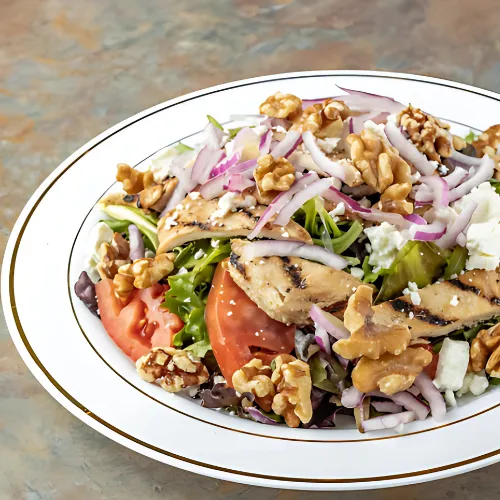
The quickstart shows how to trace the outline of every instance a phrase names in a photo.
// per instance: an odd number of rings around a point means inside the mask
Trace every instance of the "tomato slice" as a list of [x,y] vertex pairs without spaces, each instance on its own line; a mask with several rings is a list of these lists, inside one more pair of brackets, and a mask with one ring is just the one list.
[[295,325],[288,326],[271,318],[252,301],[246,294],[232,279],[227,269],[227,263],[223,261],[217,267],[208,298],[205,314],[205,318],[212,348],[216,359],[228,384],[232,386],[232,374],[255,357],[260,359],[268,365],[277,355],[291,352],[294,348]]
[[101,319],[104,327],[108,334],[120,349],[135,362],[140,357],[148,353],[152,347],[167,347],[172,345],[172,336],[184,327],[182,320],[176,315],[161,307],[165,293],[169,287],[165,285],[156,284],[147,289],[134,291],[131,299],[128,304],[124,306],[114,293],[113,283],[112,279],[105,279],[96,284],[96,291]]
[[437,367],[439,359],[439,354],[435,354],[431,344],[415,344],[410,347],[421,347],[429,351],[433,356],[432,360],[430,364],[423,368],[423,370],[433,381],[437,371]]

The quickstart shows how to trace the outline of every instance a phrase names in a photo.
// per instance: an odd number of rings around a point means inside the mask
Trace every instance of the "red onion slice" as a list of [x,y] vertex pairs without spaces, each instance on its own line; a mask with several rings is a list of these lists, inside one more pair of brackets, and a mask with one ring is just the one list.
[[462,211],[450,226],[442,237],[435,242],[438,246],[444,249],[450,248],[456,244],[458,236],[466,229],[478,204],[476,202],[471,200],[466,205]]
[[205,135],[205,144],[215,150],[220,149],[223,139],[227,134],[222,130],[215,126],[213,123],[209,122],[206,126],[203,131]]
[[312,172],[305,175],[294,183],[288,191],[285,191],[279,194],[267,208],[261,216],[253,231],[246,237],[251,240],[257,236],[268,221],[277,213],[289,202],[293,195],[318,180],[318,175]]
[[[432,191],[432,198],[434,207],[439,208],[448,206],[449,202],[449,190],[448,185],[444,179],[436,175],[428,176],[421,177],[420,181],[425,185],[429,187]],[[416,198],[418,201],[422,201],[420,199]]]
[[467,239],[465,234],[464,233],[460,233],[457,237],[456,241],[459,246],[465,247],[466,245]]
[[320,169],[330,176],[337,178],[346,183],[351,185],[354,180],[354,166],[352,170],[347,170],[341,163],[330,160],[323,152],[318,145],[315,137],[311,131],[307,131],[302,134],[305,147],[310,153],[313,160]]
[[340,191],[333,186],[331,186],[327,192],[323,196],[331,201],[337,203],[344,202],[348,206],[350,210],[359,213],[363,213],[370,214],[371,210],[364,207],[355,200]]
[[[349,94],[335,97],[333,99],[343,100],[349,107],[355,107],[357,106],[364,107],[369,110],[371,109],[384,111],[392,113],[397,113],[403,110],[406,106],[390,97],[374,94],[352,89],[348,89],[343,87],[337,86],[343,91]],[[348,103],[350,102],[354,105],[352,106]]]
[[209,146],[204,146],[199,153],[191,170],[191,180],[193,185],[202,184],[208,180],[212,170],[225,156],[225,152],[219,149],[215,150]]
[[270,154],[275,158],[284,157],[286,158],[297,148],[301,141],[301,136],[300,131],[291,129],[287,133],[284,139],[271,149]]
[[318,345],[323,352],[330,354],[331,352],[330,338],[326,330],[319,324],[315,323],[315,340]]
[[418,399],[412,394],[406,391],[400,392],[392,395],[388,395],[383,393],[379,391],[373,392],[368,394],[368,395],[391,400],[397,404],[402,406],[408,410],[414,412],[418,420],[425,420],[430,412],[429,407],[424,404],[423,402]]
[[446,231],[446,225],[440,221],[436,221],[426,226],[412,226],[409,230],[410,239],[418,241],[436,241],[444,235]]
[[362,421],[362,426],[364,431],[367,432],[394,428],[401,424],[404,424],[412,422],[415,420],[415,412],[411,411],[404,412],[381,416]]
[[268,417],[261,412],[258,408],[254,407],[248,407],[247,406],[246,411],[252,418],[254,420],[260,423],[265,424],[272,425],[276,425],[279,423],[274,420]]
[[139,259],[145,258],[145,250],[144,241],[140,232],[136,225],[132,224],[128,226],[129,234],[130,251],[129,256],[132,261]]
[[412,394],[417,397],[418,396],[419,396],[421,392],[420,391],[415,385],[412,385],[411,387],[407,389],[407,393],[408,392]]
[[243,174],[235,174],[230,177],[228,183],[225,187],[228,191],[241,193],[246,189],[255,185],[255,181],[252,179],[250,179]]
[[310,311],[310,316],[312,320],[323,328],[332,336],[336,339],[344,339],[349,338],[351,334],[342,321],[329,313],[325,311],[315,304],[313,304]]
[[466,194],[467,194],[475,187],[484,182],[489,180],[493,175],[495,164],[494,160],[487,155],[485,155],[481,160],[481,162],[476,171],[464,182],[450,191],[450,195],[449,196],[450,202],[455,201],[461,198]]
[[415,168],[419,172],[423,175],[429,176],[433,174],[437,167],[429,161],[424,154],[419,151],[415,145],[408,140],[397,126],[393,122],[389,121],[385,126],[384,131],[389,141],[399,152],[402,158],[410,162]]
[[416,377],[414,384],[421,391],[422,395],[429,403],[432,415],[437,420],[442,420],[446,413],[446,404],[440,392],[434,385],[431,379],[426,373],[423,372]]
[[454,171],[448,175],[442,178],[447,184],[449,189],[452,189],[459,185],[468,175],[468,171],[460,167],[456,167]]
[[338,270],[345,268],[348,264],[347,260],[319,246],[307,244],[302,242],[294,241],[262,240],[250,243],[244,247],[241,257],[244,261],[266,256],[297,257],[308,260],[315,261]]
[[452,145],[452,153],[451,158],[456,161],[462,164],[463,165],[471,167],[472,166],[479,166],[481,163],[481,159],[476,157],[472,157],[459,152],[455,150]]
[[274,222],[277,225],[286,226],[295,212],[301,208],[304,203],[316,196],[320,195],[326,191],[332,186],[333,180],[334,179],[328,178],[318,180],[301,191],[295,194],[282,210],[280,211],[278,216]]
[[209,177],[211,179],[218,176],[226,171],[231,167],[236,164],[237,164],[240,158],[240,153],[234,153],[229,159],[223,158],[222,159],[219,164],[214,167],[211,171]]
[[427,225],[427,221],[424,218],[417,214],[410,214],[408,215],[404,215],[403,218],[413,224],[420,225]]
[[273,134],[273,130],[269,130],[264,134],[262,135],[260,141],[259,145],[259,149],[261,156],[266,155],[269,153],[270,148]]
[[378,110],[374,110],[374,111],[356,116],[350,117],[349,129],[350,133],[360,134],[364,127],[366,121],[370,120],[377,124],[381,124],[387,122],[387,117],[391,114],[388,112],[381,112]]
[[343,407],[349,408],[353,408],[357,407],[362,403],[363,399],[364,393],[360,392],[356,387],[352,386],[342,391],[341,399],[341,403]]
[[371,405],[379,412],[386,413],[398,413],[402,412],[402,406],[395,403],[391,401],[371,401]]

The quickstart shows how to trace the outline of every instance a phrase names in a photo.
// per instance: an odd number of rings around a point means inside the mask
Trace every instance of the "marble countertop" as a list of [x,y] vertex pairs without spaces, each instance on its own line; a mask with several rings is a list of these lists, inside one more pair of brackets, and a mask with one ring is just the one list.
[[[266,74],[299,70],[330,69],[376,69],[419,73],[451,79],[500,92],[500,11],[497,0],[359,0],[348,2],[341,0],[146,0],[139,2],[131,0],[0,0],[0,245],[3,250],[18,213],[38,185],[63,159],[95,135],[138,111],[187,92],[228,81]],[[254,499],[256,494],[262,499],[339,498],[352,500],[377,499],[492,499],[500,496],[500,465],[433,483],[373,492],[313,493],[261,489],[210,479],[165,466],[119,446],[80,422],[51,398],[28,371],[13,346],[2,317],[0,328],[0,499],[53,500],[163,498]]]

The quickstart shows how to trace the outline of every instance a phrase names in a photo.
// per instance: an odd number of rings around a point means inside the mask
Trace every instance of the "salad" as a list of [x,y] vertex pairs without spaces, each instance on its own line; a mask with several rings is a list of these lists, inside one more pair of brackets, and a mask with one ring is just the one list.
[[404,424],[430,416],[439,421],[466,392],[476,396],[500,382],[500,147],[500,124],[478,135],[471,131],[465,138],[452,134],[448,124],[414,106],[402,104],[391,98],[343,88],[336,97],[308,100],[278,92],[261,103],[258,114],[233,116],[224,126],[210,115],[199,144],[180,143],[155,155],[144,172],[119,163],[116,178],[123,190],[106,195],[97,205],[103,217],[88,236],[88,253],[74,291],[92,313],[99,317],[108,335],[136,365],[138,376],[173,393],[180,393],[198,400],[202,405],[265,424],[307,428],[337,427],[351,419],[361,433],[390,428],[400,432]]

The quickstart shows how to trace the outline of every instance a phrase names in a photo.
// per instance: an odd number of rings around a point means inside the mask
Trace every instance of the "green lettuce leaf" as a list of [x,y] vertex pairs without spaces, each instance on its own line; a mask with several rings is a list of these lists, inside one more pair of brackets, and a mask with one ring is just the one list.
[[376,300],[376,304],[401,295],[404,289],[408,286],[408,282],[415,282],[420,289],[432,283],[443,274],[443,270],[447,263],[445,258],[446,252],[429,242],[415,241],[408,241],[399,252],[391,266],[384,276],[381,288]]
[[[129,232],[128,228],[131,223],[130,221],[123,221],[108,219],[99,221],[108,225],[113,231],[121,234],[125,234],[127,240],[129,237]],[[144,243],[145,247],[150,250],[154,252],[155,248],[153,244],[149,238],[145,234],[141,233]]]
[[180,142],[174,147],[175,151],[179,154],[182,154],[189,151],[193,151],[195,149],[181,142]]
[[456,245],[451,255],[448,260],[443,276],[445,280],[449,280],[453,275],[459,275],[461,271],[463,271],[465,267],[466,261],[468,257],[468,253],[467,248]]
[[331,393],[340,394],[338,383],[342,381],[348,375],[342,367],[338,361],[333,358],[329,357],[327,362],[328,366],[325,365],[319,355],[314,355],[309,361],[311,377],[313,386]]
[[211,115],[207,115],[207,120],[208,118],[209,122],[213,124],[213,125],[221,130],[223,130],[223,126],[213,117]]
[[471,130],[469,132],[464,138],[467,143],[470,144],[475,141],[478,136]]

